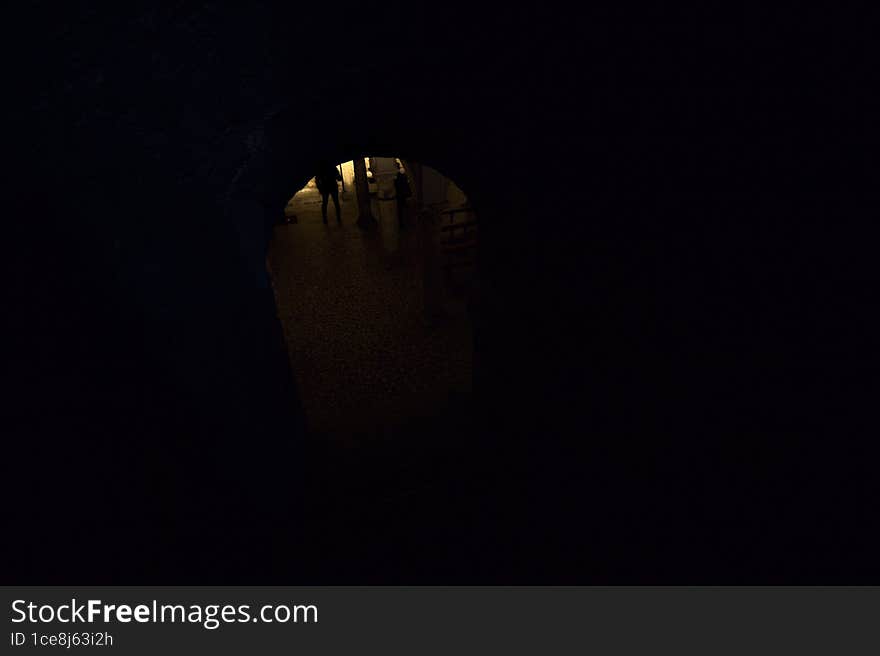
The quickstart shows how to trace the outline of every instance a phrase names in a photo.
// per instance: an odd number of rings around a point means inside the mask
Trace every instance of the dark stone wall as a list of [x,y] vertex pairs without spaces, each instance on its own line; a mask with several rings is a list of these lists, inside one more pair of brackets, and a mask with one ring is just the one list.
[[303,574],[289,555],[309,538],[299,533],[307,442],[262,262],[272,223],[321,155],[340,161],[362,154],[390,153],[433,166],[453,178],[474,202],[481,216],[480,293],[474,316],[479,408],[473,441],[494,487],[485,529],[485,548],[498,553],[488,574],[464,562],[412,572],[426,579],[519,582],[863,582],[876,579],[876,418],[875,226],[866,119],[860,33],[805,19],[797,30],[773,17],[627,16],[600,9],[585,17],[512,9],[490,14],[372,8],[361,15],[256,5],[234,10],[215,3],[191,9],[122,8],[82,13],[38,4],[16,11],[11,111],[5,259],[12,282],[5,442],[6,507],[19,531],[7,578],[26,581],[290,582]]

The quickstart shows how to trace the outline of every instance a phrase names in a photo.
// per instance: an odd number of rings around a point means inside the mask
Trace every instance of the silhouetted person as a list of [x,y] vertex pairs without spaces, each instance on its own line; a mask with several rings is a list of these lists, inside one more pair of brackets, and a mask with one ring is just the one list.
[[394,182],[398,213],[399,227],[403,229],[404,223],[404,219],[407,200],[412,196],[412,193],[409,181],[402,166],[398,162],[398,172]]
[[337,222],[341,225],[341,215],[339,202],[337,181],[343,180],[336,167],[323,161],[319,166],[315,178],[317,187],[322,197],[322,215],[323,223],[327,225],[327,212],[328,200],[332,195],[336,213]]

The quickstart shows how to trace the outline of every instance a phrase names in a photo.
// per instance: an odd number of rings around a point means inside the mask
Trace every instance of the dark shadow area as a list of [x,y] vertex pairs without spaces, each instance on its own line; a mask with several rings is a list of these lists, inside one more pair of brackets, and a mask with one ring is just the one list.
[[[669,14],[632,16],[605,6],[536,14],[532,8],[470,9],[466,17],[413,6],[411,14],[373,6],[348,15],[258,3],[245,9],[120,6],[108,12],[35,4],[14,9],[10,74],[3,264],[11,290],[5,308],[2,482],[7,583],[356,583],[865,584],[878,582],[877,375],[877,202],[872,163],[866,27],[835,31],[824,16]],[[330,204],[326,227],[312,196],[288,223],[283,210],[315,174],[316,161],[343,163],[376,154],[427,165],[453,178],[479,219],[479,248],[461,334],[418,304],[419,221],[392,237],[394,210],[366,219],[340,191],[341,226]],[[453,354],[469,352],[470,388],[456,393]],[[334,24],[334,47],[313,27]]]

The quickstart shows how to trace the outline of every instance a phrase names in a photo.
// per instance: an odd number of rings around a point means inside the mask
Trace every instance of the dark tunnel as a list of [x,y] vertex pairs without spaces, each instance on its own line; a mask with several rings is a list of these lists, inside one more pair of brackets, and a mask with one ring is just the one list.
[[[877,579],[876,374],[876,197],[865,156],[864,86],[855,67],[827,68],[817,49],[784,50],[767,34],[744,47],[735,26],[666,17],[642,23],[609,8],[584,9],[590,16],[474,9],[466,16],[414,7],[410,15],[373,7],[333,20],[333,34],[316,30],[336,14],[282,6],[119,7],[106,13],[62,7],[47,24],[38,3],[17,9],[11,48],[29,65],[10,71],[7,190],[3,258],[11,288],[7,307],[3,447],[4,525],[14,527],[4,564],[6,582],[346,584],[618,584],[863,583]],[[450,318],[424,317],[445,245],[428,248],[455,205],[437,206],[430,225],[414,181],[408,228],[394,232],[392,159],[408,172],[427,166],[455,182],[479,222],[479,245],[466,292],[450,301]],[[321,161],[341,164],[376,155],[375,225],[361,225],[357,195],[347,179],[341,222],[321,220],[319,191],[284,216]],[[466,387],[453,391],[451,362],[467,351]],[[422,384],[437,404],[399,413],[416,397]]]

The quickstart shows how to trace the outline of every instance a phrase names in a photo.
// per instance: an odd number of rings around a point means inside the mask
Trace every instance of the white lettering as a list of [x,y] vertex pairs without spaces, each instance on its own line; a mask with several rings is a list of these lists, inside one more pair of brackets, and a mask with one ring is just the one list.
[[20,619],[13,618],[11,622],[18,623],[24,622],[26,618],[26,613],[22,609],[17,607],[17,605],[25,604],[24,600],[15,600],[12,605],[13,611],[19,613]]
[[101,600],[88,600],[88,608],[89,622],[94,622],[100,614]]

